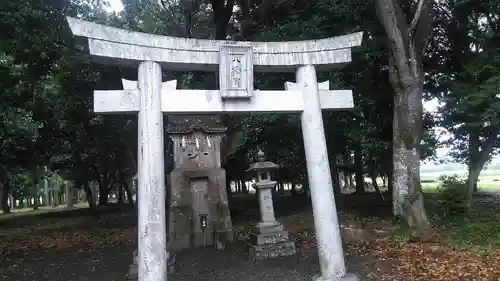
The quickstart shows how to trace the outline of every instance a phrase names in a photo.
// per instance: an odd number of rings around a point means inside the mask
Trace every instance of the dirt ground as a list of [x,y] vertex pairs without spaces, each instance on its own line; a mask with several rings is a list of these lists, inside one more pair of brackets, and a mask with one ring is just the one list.
[[[100,223],[87,220],[79,225],[74,223],[67,227],[52,229],[31,227],[17,230],[19,234],[7,237],[0,237],[0,281],[111,281],[124,280],[136,245],[136,217],[133,211],[127,214],[108,214]],[[254,262],[249,259],[246,253],[246,247],[244,241],[237,241],[223,252],[208,248],[196,249],[177,253],[175,276],[169,276],[169,281],[226,280],[240,280],[279,281],[310,280],[313,275],[319,273],[319,265],[315,249],[309,245],[299,246],[299,252],[294,256]],[[250,221],[256,217],[257,205],[252,203],[250,198],[250,202],[237,202],[250,204],[250,207],[234,211],[234,219],[240,222]],[[279,215],[284,215],[288,212],[298,212],[303,208],[307,208],[307,201],[292,203],[288,202],[277,202]],[[361,264],[366,262],[359,258],[346,256],[350,272],[363,273]],[[40,225],[47,223],[41,220]]]

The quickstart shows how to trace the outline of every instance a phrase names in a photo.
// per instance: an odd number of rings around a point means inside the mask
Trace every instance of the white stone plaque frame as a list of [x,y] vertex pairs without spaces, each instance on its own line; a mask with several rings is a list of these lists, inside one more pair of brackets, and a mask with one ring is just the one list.
[[220,86],[220,92],[221,98],[251,98],[253,95],[253,62],[252,64],[253,50],[251,46],[225,45],[220,48],[219,78]]

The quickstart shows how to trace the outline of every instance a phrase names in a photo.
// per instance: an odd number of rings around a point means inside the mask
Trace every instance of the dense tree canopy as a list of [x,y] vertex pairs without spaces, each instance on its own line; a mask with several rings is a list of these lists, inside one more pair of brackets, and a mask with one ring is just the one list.
[[[201,38],[272,41],[313,39],[364,31],[363,46],[353,53],[352,62],[341,70],[321,73],[319,79],[331,81],[335,88],[350,88],[355,93],[355,109],[345,112],[329,112],[324,115],[332,172],[342,164],[349,164],[349,175],[356,174],[356,192],[364,192],[365,176],[378,188],[376,178],[382,178],[391,190],[394,174],[398,190],[405,190],[412,209],[413,223],[423,223],[425,216],[421,206],[415,206],[419,183],[419,160],[432,158],[438,142],[434,129],[439,125],[452,135],[447,144],[452,147],[450,156],[468,165],[471,190],[484,166],[500,147],[498,117],[500,113],[500,4],[496,1],[448,0],[444,1],[344,0],[287,1],[210,0],[151,1],[123,0],[124,11],[107,13],[102,1],[23,0],[19,1],[3,1],[0,5],[0,65],[2,98],[0,102],[0,179],[4,212],[9,210],[6,201],[8,193],[35,194],[45,166],[86,191],[88,197],[92,197],[90,182],[98,183],[101,199],[136,173],[136,142],[137,122],[134,116],[100,116],[92,113],[92,90],[97,89],[121,89],[121,78],[135,79],[135,69],[97,65],[90,60],[82,42],[73,38],[64,19],[67,15],[136,31],[175,36]],[[225,116],[222,121],[229,127],[223,158],[230,180],[241,181],[245,170],[259,148],[265,150],[269,158],[282,166],[280,180],[287,183],[307,185],[299,115],[251,115],[245,116]],[[182,88],[214,88],[209,74],[165,72],[166,76],[177,78]],[[282,89],[284,81],[293,81],[293,75],[257,74],[255,83],[258,89]],[[422,98],[439,100],[441,104],[437,114],[422,112]],[[416,158],[398,158],[403,151],[418,151]],[[404,173],[393,164],[402,162],[406,167]],[[403,174],[412,180],[401,182]],[[337,192],[339,179],[334,175]]]

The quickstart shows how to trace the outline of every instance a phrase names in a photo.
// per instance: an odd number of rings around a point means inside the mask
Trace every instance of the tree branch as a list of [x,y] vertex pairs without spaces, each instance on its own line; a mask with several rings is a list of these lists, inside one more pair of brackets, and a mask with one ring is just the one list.
[[[411,43],[409,39],[409,34],[405,33],[408,31],[407,27],[407,23],[403,20],[401,6],[394,0],[377,0],[377,13],[388,39],[388,47],[390,52],[390,56],[398,77],[402,79],[406,79],[406,77],[411,77],[411,71],[408,63],[408,59],[410,56],[410,49],[408,48]],[[393,82],[398,83],[399,79],[394,79]],[[404,87],[404,85],[400,85],[400,87]]]
[[411,24],[410,34],[414,48],[416,60],[417,60],[418,64],[421,64],[425,51],[428,45],[430,34],[432,32],[432,28],[431,23],[433,18],[432,14],[433,4],[432,6],[434,0],[419,0],[418,6],[413,20]]
[[410,27],[410,34],[414,34],[418,24],[418,22],[420,19],[423,12],[425,3],[428,0],[419,0],[417,7],[417,9],[415,13],[412,21]]

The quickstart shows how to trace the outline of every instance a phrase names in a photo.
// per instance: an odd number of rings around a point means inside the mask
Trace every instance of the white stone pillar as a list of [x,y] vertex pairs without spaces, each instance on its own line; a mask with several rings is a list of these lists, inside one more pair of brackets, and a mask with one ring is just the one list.
[[138,246],[138,281],[167,281],[167,262],[165,204],[164,146],[163,117],[161,110],[161,96],[162,76],[161,67],[157,62],[146,61],[139,64],[138,77],[138,87],[140,91],[139,132],[138,178]]
[[259,203],[261,219],[261,224],[272,224],[276,223],[273,204],[272,193],[272,189],[275,187],[276,183],[275,181],[270,181],[266,182],[257,182],[255,185],[256,189],[258,189]]
[[316,72],[314,66],[310,65],[300,67],[297,71],[296,76],[297,83],[302,92],[304,106],[301,121],[310,192],[312,203],[315,228],[318,252],[321,271],[321,275],[313,278],[315,280],[328,281],[339,280],[346,275],[346,271],[339,226],[332,185],[328,155],[318,88]]

